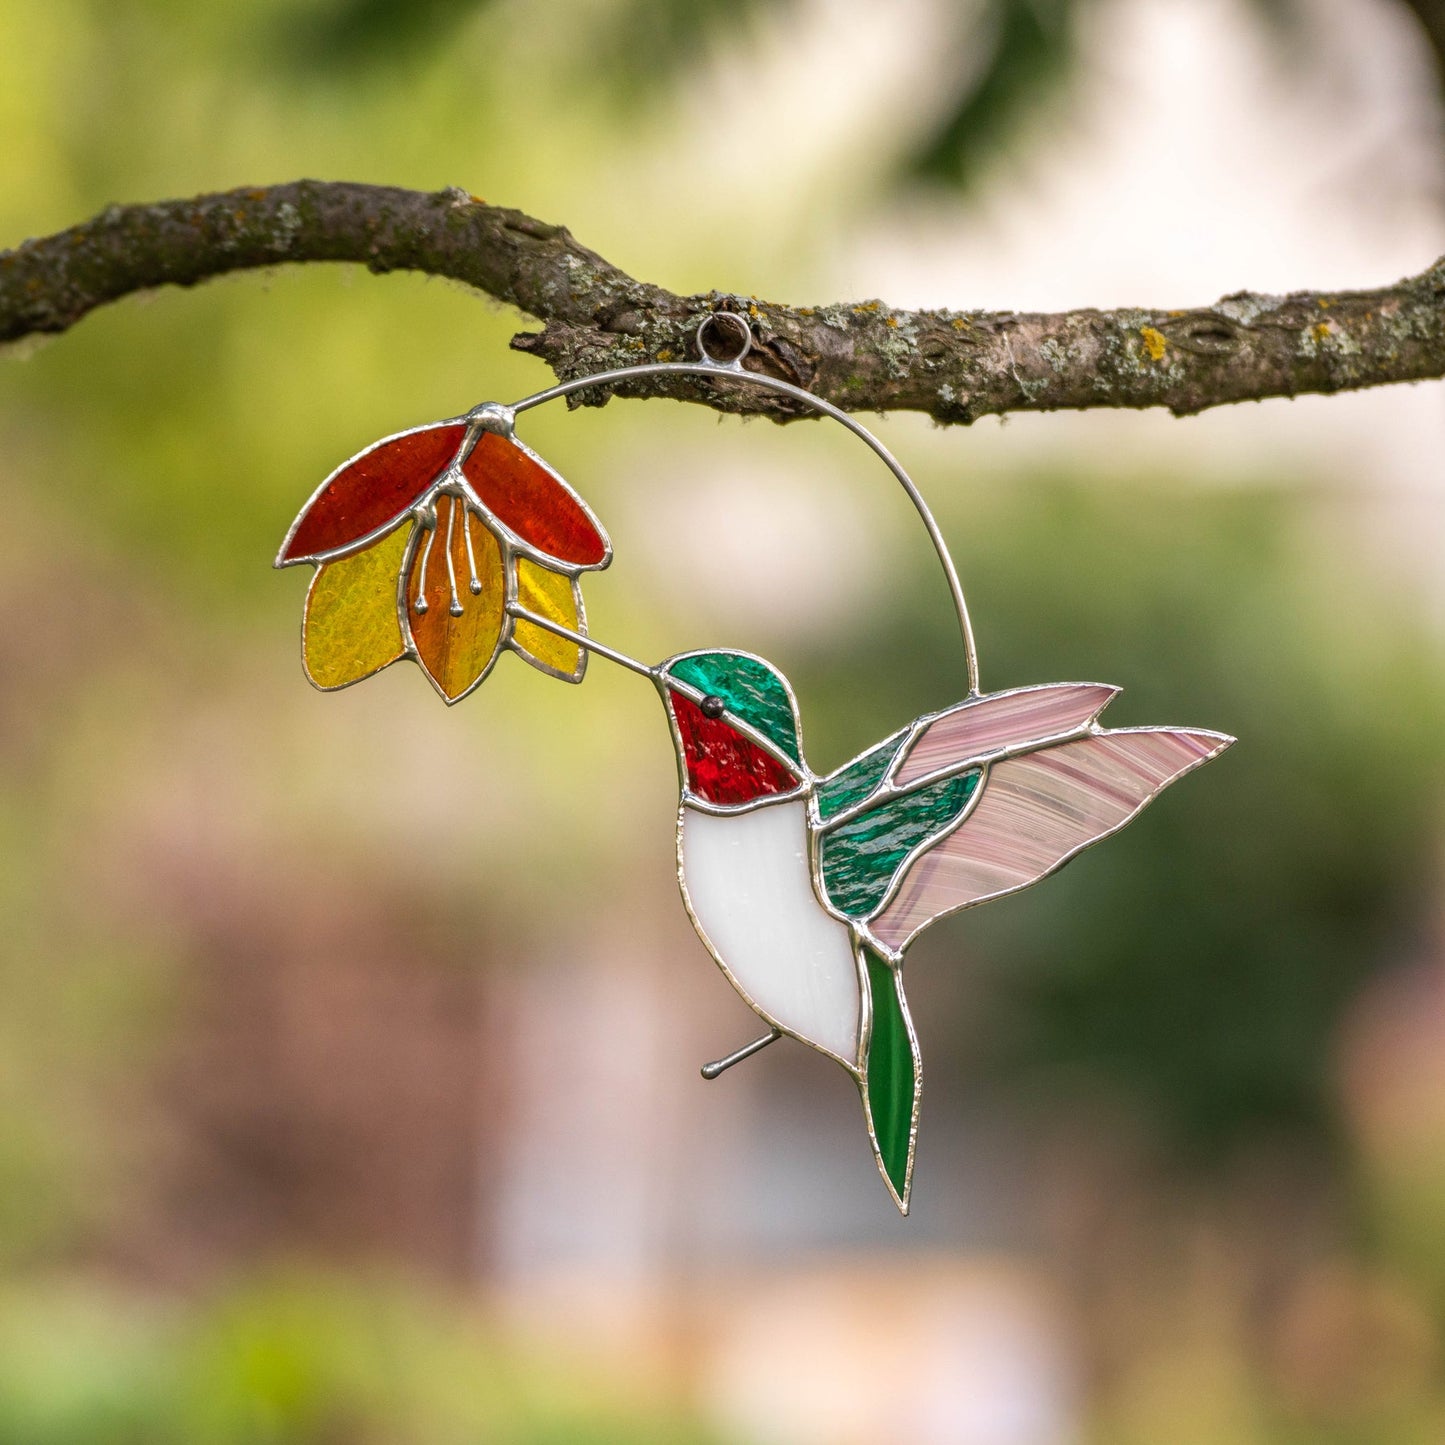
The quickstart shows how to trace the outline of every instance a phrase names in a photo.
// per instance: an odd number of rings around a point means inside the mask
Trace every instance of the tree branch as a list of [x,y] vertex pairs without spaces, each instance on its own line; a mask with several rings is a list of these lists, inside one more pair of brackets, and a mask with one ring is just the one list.
[[[100,305],[161,284],[190,285],[229,271],[311,261],[356,261],[379,273],[407,269],[461,281],[544,322],[543,331],[515,336],[512,346],[542,359],[564,380],[622,365],[696,357],[696,325],[712,310],[746,313],[757,341],[746,365],[796,383],[851,411],[915,410],[947,425],[1015,411],[1162,406],[1182,415],[1237,401],[1352,389],[1445,376],[1445,257],[1419,276],[1376,290],[1267,297],[1241,291],[1208,307],[1186,310],[1080,310],[1054,314],[894,309],[879,301],[794,308],[726,294],[681,296],[633,278],[576,242],[568,231],[454,190],[431,193],[360,184],[303,181],[149,205],[113,206],[84,224],[0,254],[0,343],[67,329]],[[630,395],[669,395],[729,411],[787,418],[798,413],[787,399],[757,389],[714,385],[705,379],[662,378],[616,389]]]

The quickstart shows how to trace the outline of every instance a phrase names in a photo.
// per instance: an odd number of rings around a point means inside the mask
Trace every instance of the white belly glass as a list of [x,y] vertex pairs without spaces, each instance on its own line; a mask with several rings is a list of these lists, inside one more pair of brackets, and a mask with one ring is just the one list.
[[860,998],[856,968],[848,929],[825,911],[814,894],[807,856],[806,804],[799,800],[723,817],[685,808],[681,847],[685,895],[703,934],[746,998],[766,1017],[851,1065],[857,1065]]

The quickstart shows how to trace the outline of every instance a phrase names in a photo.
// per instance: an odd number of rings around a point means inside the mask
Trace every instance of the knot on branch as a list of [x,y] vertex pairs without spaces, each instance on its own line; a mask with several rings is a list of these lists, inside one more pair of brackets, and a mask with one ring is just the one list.
[[1157,324],[1159,330],[1170,344],[1193,354],[1203,356],[1226,356],[1236,354],[1243,344],[1240,325],[1221,311],[1209,308],[1161,319]]

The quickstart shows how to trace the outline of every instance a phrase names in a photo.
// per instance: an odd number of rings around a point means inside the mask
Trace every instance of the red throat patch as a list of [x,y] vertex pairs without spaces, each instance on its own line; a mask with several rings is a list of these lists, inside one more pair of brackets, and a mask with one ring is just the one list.
[[725,721],[707,717],[695,703],[680,693],[669,690],[667,698],[682,740],[689,790],[705,801],[725,806],[743,804],[761,796],[789,793],[802,782],[796,774]]

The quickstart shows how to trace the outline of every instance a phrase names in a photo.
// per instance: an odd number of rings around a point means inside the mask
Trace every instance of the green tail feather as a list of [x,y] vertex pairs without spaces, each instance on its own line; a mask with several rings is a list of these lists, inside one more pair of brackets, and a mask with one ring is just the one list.
[[921,1089],[921,1062],[902,987],[901,972],[865,946],[861,951],[872,1002],[872,1019],[861,1084],[868,1126],[877,1161],[902,1213],[908,1212],[916,1126]]

